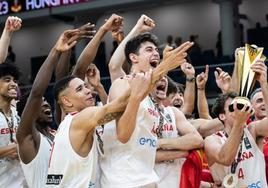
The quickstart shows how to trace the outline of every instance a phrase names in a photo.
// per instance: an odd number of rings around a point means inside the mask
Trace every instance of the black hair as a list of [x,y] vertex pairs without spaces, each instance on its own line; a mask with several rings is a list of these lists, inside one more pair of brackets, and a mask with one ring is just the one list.
[[169,77],[167,75],[168,85],[167,92],[167,96],[168,96],[172,93],[177,93],[178,89],[177,88],[177,83]]
[[128,41],[125,47],[125,54],[127,62],[131,64],[132,63],[128,55],[132,53],[137,54],[139,50],[142,43],[147,42],[151,42],[156,46],[158,47],[158,40],[156,36],[151,34],[151,33],[146,32],[146,33],[141,34],[135,37]]
[[186,87],[182,84],[178,83],[176,83],[177,88],[177,92],[180,93],[184,94],[185,88]]
[[224,109],[225,103],[229,98],[233,98],[232,99],[238,96],[237,93],[233,92],[229,92],[229,93],[219,95],[218,99],[217,97],[216,100],[212,107],[212,113],[217,117],[219,117],[219,114],[226,112],[225,111]]
[[0,64],[0,78],[2,78],[2,77],[10,75],[10,76],[14,77],[15,80],[19,80],[20,74],[19,68],[13,64],[11,63],[4,63]]
[[75,78],[76,78],[75,76],[71,75],[72,76],[68,76],[64,77],[56,82],[53,89],[54,93],[54,98],[57,102],[58,100],[58,99],[60,92],[61,92],[69,86],[70,81],[74,79]]

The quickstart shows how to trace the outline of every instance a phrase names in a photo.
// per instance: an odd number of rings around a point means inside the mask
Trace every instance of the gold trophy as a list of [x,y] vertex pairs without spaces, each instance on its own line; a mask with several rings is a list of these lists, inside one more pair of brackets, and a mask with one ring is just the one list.
[[257,61],[261,59],[263,61],[267,58],[261,53],[263,53],[263,49],[262,47],[258,47],[254,45],[245,44],[245,47],[239,50],[238,49],[237,59],[238,67],[237,71],[238,80],[239,96],[234,99],[229,107],[230,112],[234,111],[233,107],[233,103],[237,100],[237,108],[241,110],[244,106],[245,105],[246,105],[250,106],[250,102],[248,98],[256,82],[256,77],[255,72],[252,71],[250,67]]

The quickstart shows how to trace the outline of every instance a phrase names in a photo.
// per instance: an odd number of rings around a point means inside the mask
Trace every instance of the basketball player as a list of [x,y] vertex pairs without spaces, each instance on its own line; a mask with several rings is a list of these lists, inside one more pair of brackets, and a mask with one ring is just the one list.
[[[251,114],[252,107],[245,105],[241,111],[237,109],[236,103],[234,103],[234,112],[230,112],[228,107],[235,95],[228,93],[219,97],[214,105],[213,109],[214,112],[224,124],[224,131],[218,133],[210,136],[205,139],[205,149],[209,167],[216,185],[221,186],[225,177],[227,182],[232,183],[237,179],[237,187],[251,187],[255,186],[260,187],[267,187],[267,184],[265,174],[265,164],[264,157],[257,143],[257,139],[260,137],[268,137],[268,128],[267,126],[268,122],[267,118],[257,121],[252,122],[246,126],[246,122]],[[268,103],[267,69],[263,62],[259,61],[251,66],[251,69],[258,75],[257,79],[259,82],[263,93],[265,104],[265,109],[267,109]],[[231,181],[227,176],[228,174],[232,176]],[[256,171],[251,169],[259,169]]]
[[[76,40],[78,36],[78,30],[68,30],[63,32],[55,45],[51,50],[46,60],[41,67],[36,77],[29,97],[28,98],[27,103],[23,111],[20,125],[18,129],[17,138],[19,150],[19,155],[21,160],[22,168],[24,172],[27,182],[30,187],[39,188],[43,188],[45,185],[49,159],[53,137],[54,137],[50,132],[49,126],[53,120],[51,108],[47,101],[44,100],[43,95],[48,86],[52,76],[54,68],[56,64],[61,53],[72,48],[76,44]],[[18,105],[21,106],[23,102],[22,100]]]

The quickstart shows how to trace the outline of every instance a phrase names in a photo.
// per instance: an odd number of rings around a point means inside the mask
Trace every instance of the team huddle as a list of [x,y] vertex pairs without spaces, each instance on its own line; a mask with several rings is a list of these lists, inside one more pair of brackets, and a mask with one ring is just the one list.
[[[215,81],[222,92],[216,100],[212,108],[213,118],[208,107],[205,90],[209,69],[207,65],[204,72],[196,76],[194,67],[186,61],[188,51],[195,44],[188,41],[176,47],[166,46],[160,57],[157,37],[150,33],[156,25],[155,21],[145,15],[141,16],[127,36],[123,34],[124,18],[114,13],[96,32],[94,24],[88,23],[78,28],[64,31],[59,37],[36,76],[30,93],[19,97],[18,79],[20,74],[18,68],[13,64],[4,62],[7,55],[7,50],[13,32],[21,28],[22,20],[17,17],[8,17],[0,41],[0,63],[0,187],[21,187],[42,188],[46,187],[93,188],[167,188],[179,187],[183,188],[216,187],[258,187],[267,188],[265,161],[263,151],[266,146],[265,139],[268,135],[268,121],[267,117],[268,100],[267,67],[261,59],[251,66],[251,70],[256,73],[260,87],[251,94],[251,103],[240,108],[233,100],[237,95],[236,62],[232,77],[218,66],[215,72]],[[109,62],[109,69],[111,84],[108,95],[101,83],[100,73],[93,62],[102,39],[107,33],[111,33],[112,38],[118,42],[118,46],[113,53]],[[70,73],[69,66],[71,50],[82,38],[91,38]],[[53,89],[55,105],[55,112],[53,113],[50,105],[43,96],[48,87],[54,70],[56,81]],[[185,89],[166,75],[178,66],[186,76]],[[194,108],[196,97],[199,119],[194,119],[192,115]],[[54,119],[58,126],[55,132],[50,127]],[[234,54],[237,55],[238,51],[244,49],[239,47]],[[233,111],[228,107],[233,104]]]

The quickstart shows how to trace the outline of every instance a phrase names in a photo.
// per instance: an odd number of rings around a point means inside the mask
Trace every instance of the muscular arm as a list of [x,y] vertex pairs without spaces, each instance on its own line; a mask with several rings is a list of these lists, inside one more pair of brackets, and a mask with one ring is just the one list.
[[84,80],[86,71],[88,66],[94,59],[96,55],[97,51],[102,39],[106,33],[108,31],[101,27],[97,32],[93,38],[91,40],[86,47],[82,52],[78,59],[75,67],[72,74],[81,79]]
[[[136,119],[139,107],[141,100],[137,97],[139,96],[131,95],[129,99],[128,103],[124,112],[121,117],[117,119],[117,126],[116,130],[117,132],[117,137],[120,142],[125,143],[129,140],[135,128],[136,123]],[[112,100],[118,96],[121,92],[129,89],[129,85],[126,79],[117,79],[112,86],[110,95],[110,100]]]
[[[195,97],[195,83],[196,82],[192,81],[191,82],[186,80],[185,90],[184,95],[184,103],[183,108],[182,110],[184,114],[188,114],[191,115],[194,109]],[[195,75],[191,76],[194,77],[194,76]]]
[[205,89],[206,88],[198,88],[197,91],[197,104],[199,117],[202,118],[207,119],[211,119],[211,117],[209,113],[209,110],[206,96]]
[[0,159],[7,157],[12,156],[12,155],[17,153],[17,144],[11,143],[13,144],[6,145],[8,146],[0,147]]
[[265,106],[266,114],[266,118],[263,119],[259,121],[251,123],[250,126],[254,129],[250,129],[251,133],[252,133],[254,138],[256,139],[259,136],[267,137],[268,135],[268,112],[268,92],[267,73],[267,68],[265,64],[262,60],[260,60],[253,64],[251,68],[257,75],[257,79],[260,84]]
[[40,135],[35,127],[35,121],[39,115],[41,106],[42,100],[43,95],[50,81],[53,71],[58,59],[59,53],[54,47],[50,52],[47,58],[42,66],[39,71],[36,77],[29,97],[26,105],[22,113],[21,122],[16,135],[18,143],[20,150],[20,156],[23,162],[28,163],[34,158],[38,151],[40,140]]
[[[69,74],[69,68],[71,53],[71,49],[62,53],[61,53],[58,64],[57,65],[55,71],[55,77],[56,81],[60,80],[60,79]],[[63,115],[59,106],[57,102],[55,102],[55,120],[58,126],[59,124],[63,118]]]
[[117,137],[120,142],[125,143],[129,140],[131,136],[134,131],[136,124],[136,119],[140,103],[148,94],[150,90],[151,84],[151,78],[152,71],[149,71],[144,74],[142,73],[137,73],[134,77],[130,76],[126,77],[123,79],[119,79],[114,82],[110,90],[110,100],[116,100],[120,93],[127,91],[131,88],[131,91],[128,102],[123,114],[117,119],[116,129],[117,133]]
[[51,50],[47,58],[39,70],[34,82],[32,88],[30,95],[28,99],[25,107],[23,111],[19,128],[16,135],[18,143],[20,150],[20,154],[21,160],[25,163],[30,162],[36,155],[38,151],[40,140],[40,135],[37,130],[35,126],[35,122],[39,115],[42,102],[42,98],[45,91],[49,83],[52,76],[53,71],[58,59],[60,52],[68,50],[76,44],[76,41],[69,40],[73,33],[74,33],[71,29],[63,33],[58,40],[55,46]]
[[224,127],[221,121],[217,118],[213,119],[209,119],[211,120],[205,119],[198,119],[192,120],[190,121],[192,125],[196,128],[199,133],[203,138],[208,136],[218,131],[223,130]]
[[95,57],[99,46],[105,34],[109,31],[113,30],[117,30],[120,25],[121,25],[122,21],[122,17],[119,16],[115,14],[113,14],[106,22],[106,23],[101,26],[93,38],[88,44],[81,54],[74,69],[73,74],[74,75],[83,80],[84,80],[86,71],[89,64],[93,61]]
[[102,104],[106,104],[107,103],[107,99],[108,97],[106,92],[102,84],[96,87],[94,87],[98,94],[102,103]]
[[182,112],[180,111],[176,108],[172,107],[174,113],[176,118],[176,122],[177,128],[179,132],[182,136],[175,138],[167,138],[159,139],[158,142],[160,148],[171,149],[185,150],[189,150],[198,148],[203,147],[203,140],[199,133],[197,131],[186,119]]
[[215,138],[215,136],[210,136],[205,139],[205,150],[208,162],[210,166],[215,162],[226,166],[230,166],[235,158],[240,142],[243,132],[243,125],[238,125],[233,127],[229,136],[225,143],[222,146],[218,138]]
[[6,21],[5,26],[5,27],[1,36],[0,43],[0,63],[2,63],[6,60],[8,52],[8,50],[10,43],[13,32],[20,29],[21,27],[21,22],[22,22],[20,18],[12,16],[9,16]]
[[182,158],[187,157],[188,153],[187,151],[178,151],[162,150],[158,150],[156,153],[156,157],[155,162],[158,163],[165,161],[174,160],[180,158]]
[[126,61],[125,53],[124,52],[126,44],[130,39],[144,32],[149,31],[153,29],[155,25],[154,26],[154,21],[152,20],[148,17],[144,15],[142,15],[138,21],[137,22],[137,23],[130,32],[119,45],[112,56],[109,63],[109,69],[111,80],[112,82],[118,78],[119,78],[126,75],[122,67],[123,65]]

